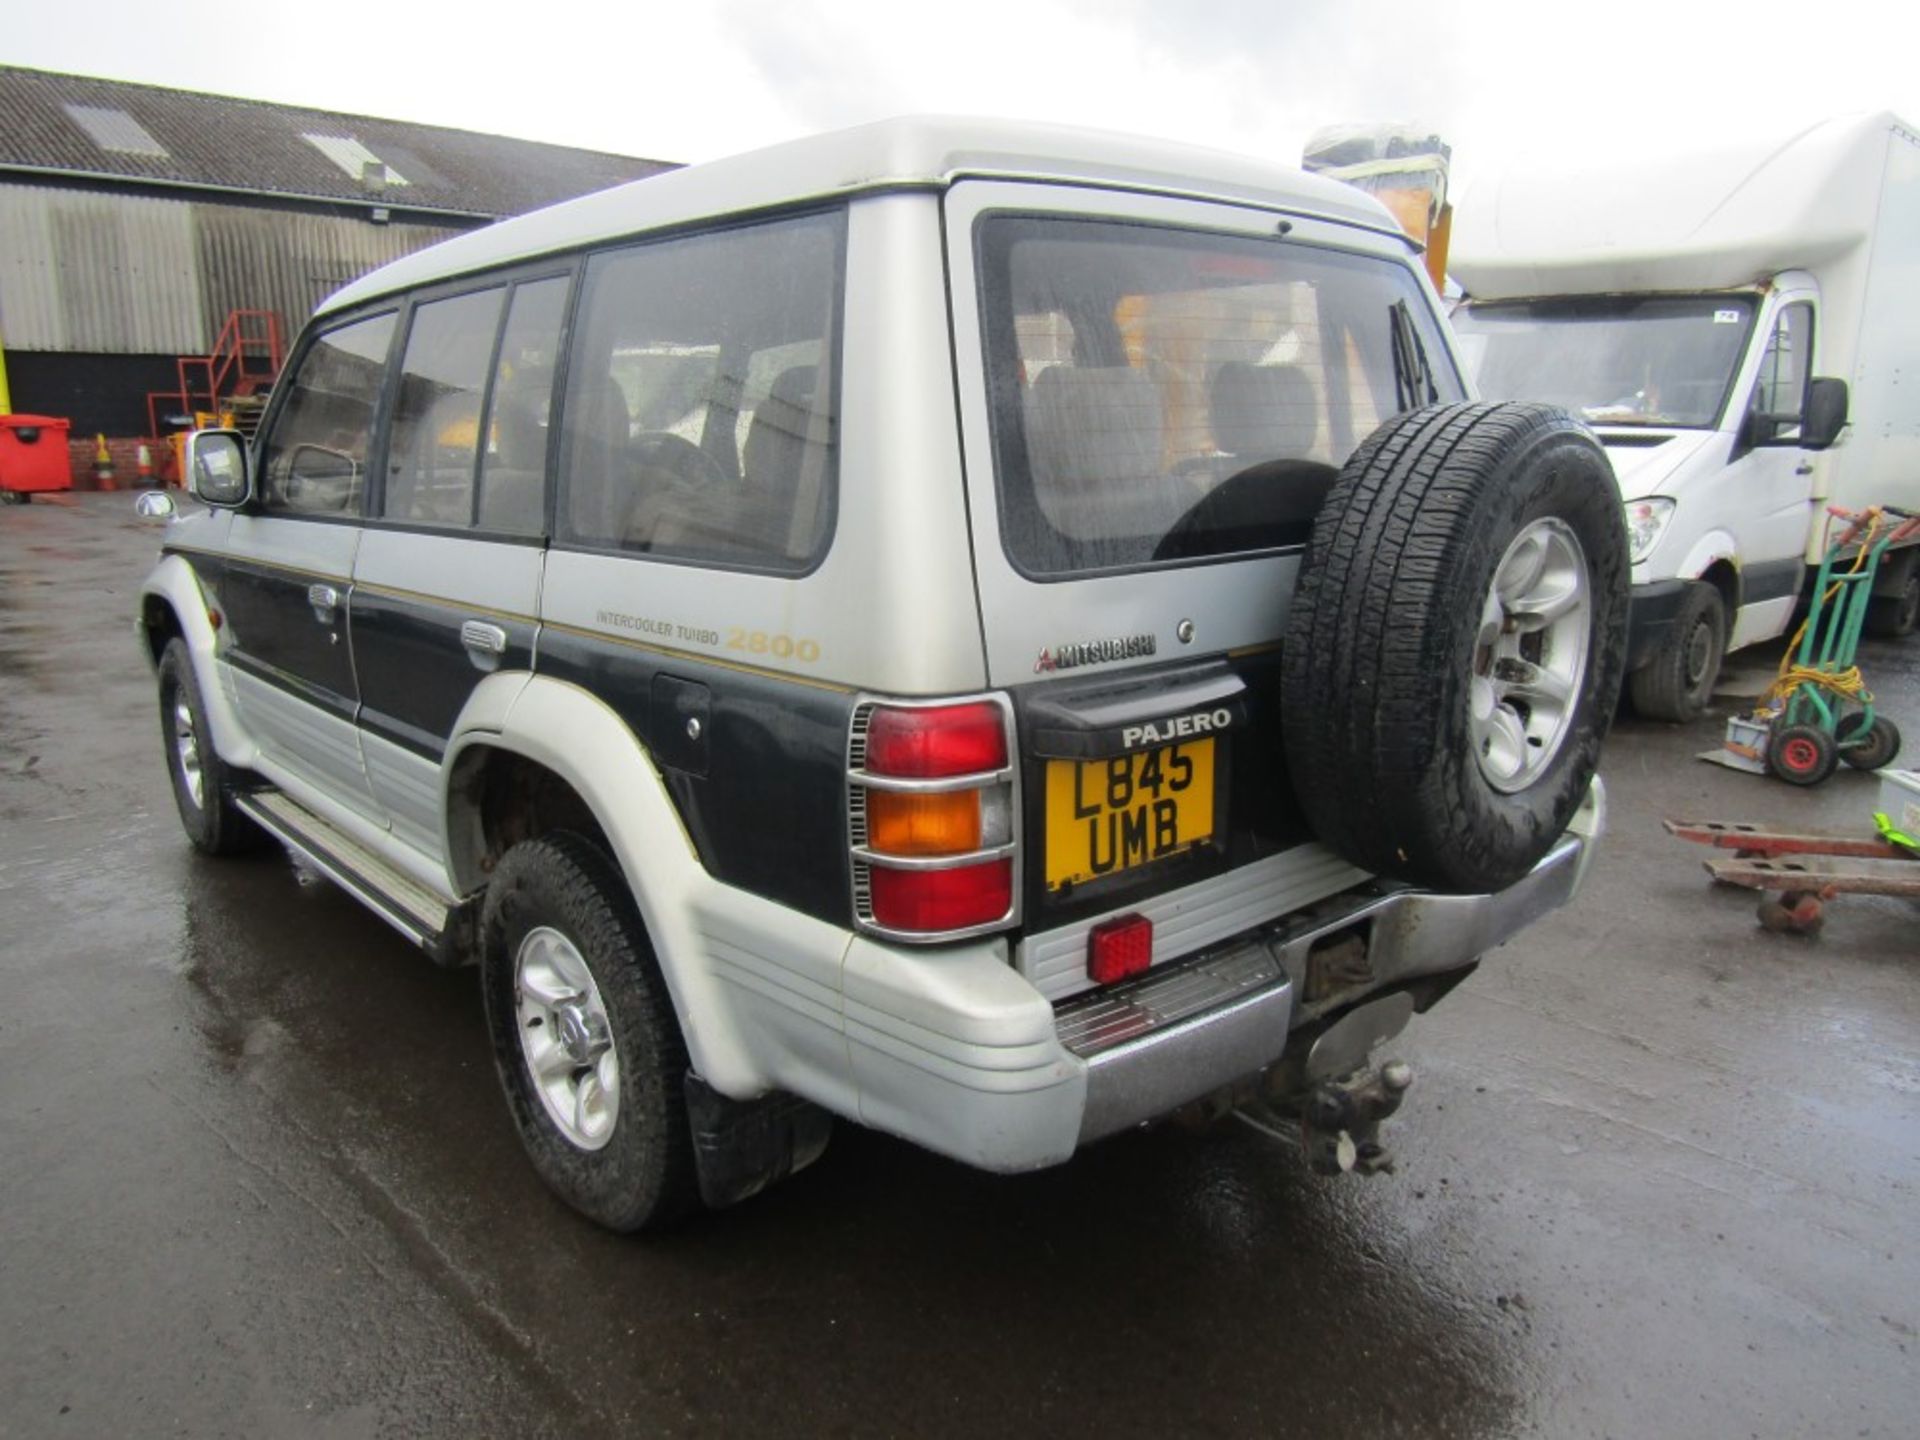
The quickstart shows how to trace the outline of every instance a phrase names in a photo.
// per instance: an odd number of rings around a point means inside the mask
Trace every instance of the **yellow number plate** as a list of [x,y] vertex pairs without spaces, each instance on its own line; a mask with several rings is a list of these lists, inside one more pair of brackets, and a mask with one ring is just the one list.
[[1169,856],[1212,837],[1214,818],[1214,740],[1201,738],[1148,752],[1092,762],[1049,761],[1047,770],[1046,883],[1049,890],[1094,879]]

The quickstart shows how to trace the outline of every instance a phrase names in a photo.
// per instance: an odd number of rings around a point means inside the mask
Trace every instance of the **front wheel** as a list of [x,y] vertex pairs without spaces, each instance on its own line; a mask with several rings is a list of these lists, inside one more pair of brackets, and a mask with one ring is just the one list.
[[1724,656],[1727,636],[1726,606],[1715,586],[1698,581],[1689,586],[1668,641],[1647,664],[1628,677],[1629,694],[1636,712],[1645,718],[1684,723],[1698,718],[1710,702]]
[[626,1232],[666,1223],[695,1207],[697,1179],[683,1087],[689,1061],[670,998],[626,883],[609,858],[579,835],[557,834],[513,846],[496,866],[485,900],[481,933],[482,986],[495,1063],[519,1137],[542,1180],[569,1205],[610,1230]]
[[184,641],[176,637],[166,644],[158,668],[160,719],[171,786],[182,825],[193,845],[209,855],[230,855],[260,847],[265,835],[234,803],[237,775],[215,752],[191,656]]

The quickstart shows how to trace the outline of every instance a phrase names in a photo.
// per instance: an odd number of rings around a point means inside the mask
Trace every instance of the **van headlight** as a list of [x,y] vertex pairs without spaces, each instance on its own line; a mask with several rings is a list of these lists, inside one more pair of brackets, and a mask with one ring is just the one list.
[[1626,502],[1625,515],[1630,544],[1630,562],[1637,564],[1646,558],[1663,533],[1674,510],[1675,503],[1671,498],[1656,497]]

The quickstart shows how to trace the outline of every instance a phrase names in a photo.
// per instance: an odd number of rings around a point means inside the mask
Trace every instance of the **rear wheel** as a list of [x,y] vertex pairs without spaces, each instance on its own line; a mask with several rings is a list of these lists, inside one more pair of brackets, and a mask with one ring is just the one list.
[[1832,774],[1837,764],[1839,752],[1832,736],[1818,725],[1795,724],[1775,728],[1770,739],[1767,757],[1768,767],[1775,776],[1791,784],[1805,787],[1820,784]]
[[1920,561],[1909,563],[1904,585],[1894,594],[1875,597],[1869,600],[1864,623],[1865,632],[1877,638],[1897,639],[1912,633],[1920,624]]
[[689,1061],[670,998],[624,879],[606,855],[578,835],[557,834],[513,846],[495,868],[484,905],[481,940],[482,985],[496,1068],[524,1148],[544,1181],[568,1204],[610,1230],[632,1231],[669,1222],[694,1207],[699,1193],[683,1087]]
[[1645,718],[1685,723],[1700,717],[1710,701],[1724,658],[1727,631],[1725,605],[1715,586],[1699,581],[1689,587],[1666,645],[1644,666],[1627,677],[1634,710]]
[[1428,407],[1387,421],[1350,458],[1317,518],[1288,619],[1284,650],[1283,733],[1293,784],[1316,834],[1354,863],[1379,873],[1447,889],[1477,891],[1508,885],[1536,864],[1558,839],[1587,793],[1618,693],[1626,614],[1627,549],[1618,495],[1606,456],[1588,429],[1561,409],[1509,402]]

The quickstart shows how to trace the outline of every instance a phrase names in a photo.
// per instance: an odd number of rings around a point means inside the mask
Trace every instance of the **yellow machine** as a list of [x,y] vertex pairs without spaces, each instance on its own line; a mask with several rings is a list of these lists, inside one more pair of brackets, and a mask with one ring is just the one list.
[[1344,181],[1370,193],[1392,212],[1407,234],[1425,246],[1426,268],[1437,290],[1444,292],[1452,213],[1447,193],[1451,148],[1423,127],[1402,125],[1347,125],[1324,127],[1311,135],[1302,156],[1305,169]]

